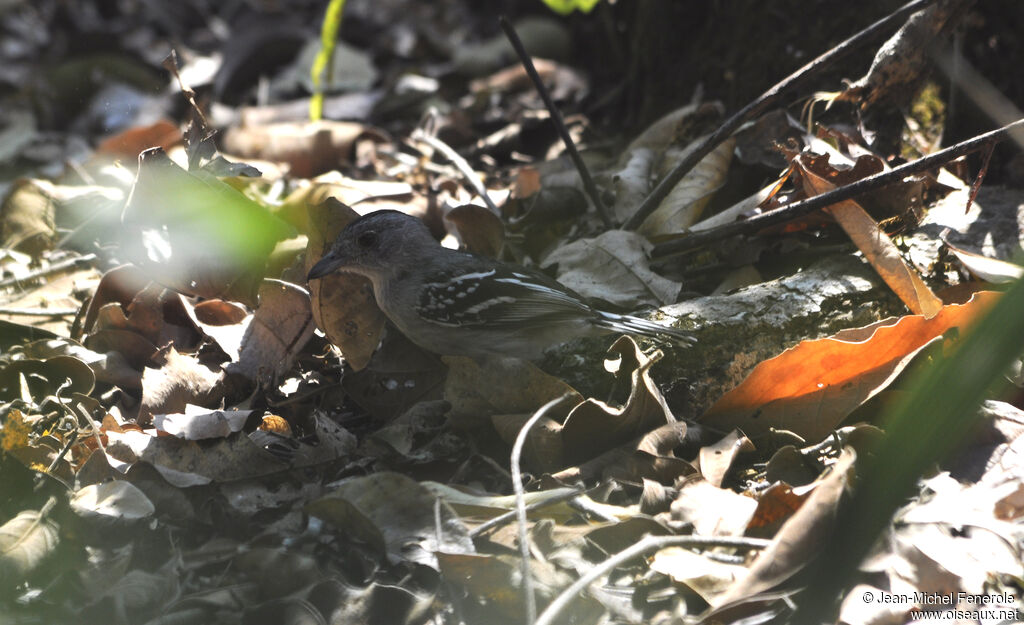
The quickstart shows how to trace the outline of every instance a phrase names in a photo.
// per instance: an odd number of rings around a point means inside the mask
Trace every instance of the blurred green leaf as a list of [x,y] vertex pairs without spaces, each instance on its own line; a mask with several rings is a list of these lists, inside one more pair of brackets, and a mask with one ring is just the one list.
[[293,229],[262,206],[205,170],[187,172],[171,161],[162,150],[155,148],[142,153],[135,185],[124,211],[125,239],[123,247],[129,257],[147,269],[154,280],[186,294],[254,303],[258,286],[264,276],[267,260],[277,242],[294,235]]

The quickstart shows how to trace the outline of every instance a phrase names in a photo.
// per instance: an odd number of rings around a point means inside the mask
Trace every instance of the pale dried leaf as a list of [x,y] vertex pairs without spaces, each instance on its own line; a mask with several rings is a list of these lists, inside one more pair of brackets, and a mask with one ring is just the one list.
[[675,302],[682,288],[681,284],[660,276],[651,270],[648,255],[651,245],[644,237],[636,233],[620,230],[612,230],[590,239],[580,239],[556,250],[547,256],[542,263],[543,268],[558,264],[558,281],[585,297],[601,300],[623,308],[633,309],[648,304],[667,304]]

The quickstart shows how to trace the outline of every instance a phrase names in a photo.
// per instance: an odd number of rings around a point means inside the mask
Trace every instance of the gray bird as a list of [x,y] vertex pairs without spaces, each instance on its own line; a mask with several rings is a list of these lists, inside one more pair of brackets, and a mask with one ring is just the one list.
[[321,278],[337,269],[367,277],[371,282],[378,307],[405,336],[423,348],[442,355],[489,356],[513,356],[530,359],[538,357],[546,348],[580,337],[619,333],[653,337],[664,336],[689,344],[695,339],[687,332],[633,316],[600,311],[587,303],[581,296],[541,272],[480,256],[448,249],[439,244],[420,220],[394,210],[382,210],[357,218],[344,228],[329,250],[310,270],[306,280]]

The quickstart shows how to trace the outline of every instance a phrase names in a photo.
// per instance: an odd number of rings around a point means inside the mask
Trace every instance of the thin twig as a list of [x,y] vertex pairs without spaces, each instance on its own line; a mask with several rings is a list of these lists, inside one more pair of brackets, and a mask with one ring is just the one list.
[[473,189],[496,215],[501,215],[500,211],[488,195],[486,190],[467,161],[452,148],[436,137],[417,129],[411,135],[411,140],[421,142],[442,153],[459,171]]
[[778,225],[847,199],[897,183],[909,175],[926,171],[949,162],[984,147],[989,143],[1003,140],[1018,128],[1024,127],[1024,118],[1013,123],[913,161],[810,198],[787,204],[769,212],[754,216],[746,220],[727,224],[695,233],[657,245],[652,249],[651,258],[660,258],[685,252],[706,245],[711,242],[743,234],[755,233],[765,228]]
[[521,567],[521,575],[527,615],[526,624],[532,625],[536,618],[536,601],[530,569],[530,553],[527,532],[527,518],[520,466],[520,457],[530,428],[540,420],[553,407],[573,394],[567,393],[559,397],[549,401],[536,411],[534,415],[522,426],[513,445],[510,462],[518,523],[520,549],[522,558]]
[[598,214],[606,228],[612,228],[613,224],[607,209],[600,198],[600,194],[565,125],[564,120],[538,73],[520,38],[506,17],[500,15],[499,22],[530,78],[545,104],[569,155],[581,178],[587,195],[594,204]]
[[0,307],[0,315],[19,316],[44,317],[49,317],[72,316],[78,313],[80,309],[34,309],[12,308],[4,308]]
[[854,51],[863,43],[893,21],[924,8],[935,0],[913,0],[889,15],[875,22],[802,67],[772,87],[732,116],[703,141],[700,147],[689,154],[666,175],[643,201],[634,213],[624,225],[623,229],[636,230],[687,173],[708,154],[745,122],[760,114],[801,82],[819,73],[841,58]]
[[27,282],[56,273],[86,265],[97,259],[96,254],[88,254],[78,257],[62,261],[51,265],[45,268],[31,272],[23,276],[10,277],[0,281],[0,287],[4,287]]
[[[514,509],[502,514],[491,519],[483,523],[469,532],[469,537],[474,538],[492,529],[502,526],[518,517],[518,509]],[[526,507],[526,512],[531,512],[535,510],[578,497],[584,491],[576,489],[569,489],[564,492],[556,492],[556,494],[543,500],[532,503]]]
[[591,569],[556,597],[538,618],[534,625],[553,625],[560,614],[576,597],[598,578],[620,565],[651,550],[672,546],[697,547],[714,547],[721,546],[754,549],[763,549],[770,545],[771,541],[762,539],[744,538],[725,538],[685,536],[656,536],[646,535],[641,540]]

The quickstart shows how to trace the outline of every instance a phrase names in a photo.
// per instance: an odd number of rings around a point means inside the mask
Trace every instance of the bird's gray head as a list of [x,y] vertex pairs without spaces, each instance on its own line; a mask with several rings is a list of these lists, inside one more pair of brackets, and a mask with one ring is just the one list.
[[337,269],[364,275],[372,279],[382,279],[388,277],[389,273],[418,262],[421,255],[429,254],[438,244],[424,224],[419,219],[394,210],[381,210],[362,216],[349,223],[340,233],[328,252],[310,269],[307,280],[320,278]]

